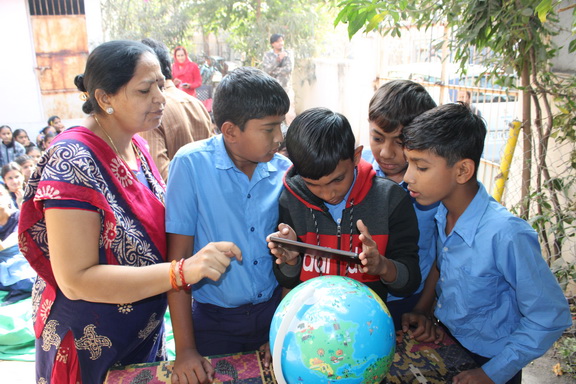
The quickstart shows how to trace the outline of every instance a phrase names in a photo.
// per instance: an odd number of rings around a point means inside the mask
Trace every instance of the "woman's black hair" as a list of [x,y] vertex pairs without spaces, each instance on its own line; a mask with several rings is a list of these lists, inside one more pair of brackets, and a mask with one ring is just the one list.
[[82,107],[83,113],[90,114],[101,110],[95,98],[95,92],[98,88],[109,94],[114,95],[125,85],[131,80],[134,75],[136,67],[142,55],[146,52],[150,53],[156,57],[155,53],[151,48],[140,42],[127,40],[116,40],[101,44],[92,51],[88,58],[84,74],[77,75],[74,80],[76,87],[82,92],[87,93],[87,98]]

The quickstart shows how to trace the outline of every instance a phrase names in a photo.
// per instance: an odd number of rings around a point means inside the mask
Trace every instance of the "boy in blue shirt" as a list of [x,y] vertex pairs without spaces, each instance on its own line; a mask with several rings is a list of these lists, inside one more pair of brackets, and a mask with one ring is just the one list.
[[347,276],[364,283],[375,291],[385,303],[388,292],[404,296],[412,294],[420,283],[417,249],[418,229],[415,213],[408,195],[399,185],[387,179],[377,177],[371,165],[361,159],[362,146],[355,148],[355,139],[351,128],[346,118],[325,108],[313,108],[302,113],[293,121],[286,135],[286,148],[294,165],[285,175],[285,188],[280,197],[280,218],[279,231],[272,235],[300,241],[359,253],[360,265],[343,261],[290,251],[270,241],[269,246],[277,259],[274,272],[281,285],[290,289],[302,282],[323,275],[336,275]]
[[291,163],[287,158],[276,153],[283,138],[280,126],[290,106],[288,95],[277,81],[256,68],[243,67],[233,71],[223,78],[215,93],[213,107],[215,123],[222,133],[209,139],[189,144],[180,149],[170,164],[166,201],[166,227],[168,234],[168,256],[170,260],[179,260],[190,256],[209,243],[224,240],[234,242],[242,251],[242,263],[234,258],[218,282],[205,278],[192,286],[194,300],[191,308],[191,295],[185,292],[171,292],[168,296],[176,343],[175,374],[187,376],[189,382],[201,381],[212,373],[210,365],[202,356],[252,351],[267,343],[270,323],[274,312],[281,298],[281,290],[272,272],[272,261],[265,238],[278,224],[278,200],[282,187],[282,176]]
[[[387,178],[396,182],[406,189],[406,185],[402,180],[407,167],[407,162],[403,152],[403,147],[400,137],[403,127],[407,125],[417,116],[426,111],[436,107],[436,103],[422,85],[409,80],[393,80],[385,83],[378,89],[370,100],[368,115],[369,126],[370,148],[362,151],[362,158],[372,165],[378,176]],[[415,293],[406,297],[401,297],[389,294],[387,300],[387,305],[397,330],[401,330],[401,318],[403,314],[413,311],[423,292],[427,277],[435,259],[435,250],[432,244],[434,229],[434,217],[438,204],[423,206],[412,199],[418,221],[419,235],[419,264],[422,277],[421,283]],[[426,291],[433,294],[433,286]],[[423,327],[431,324],[419,323]]]
[[[430,274],[437,276],[435,316],[472,355],[481,368],[465,371],[455,377],[452,383],[521,383],[521,371],[524,366],[546,352],[572,322],[568,305],[562,291],[542,256],[536,233],[527,222],[511,214],[500,204],[490,197],[482,184],[476,178],[486,132],[485,122],[463,104],[447,104],[428,111],[417,117],[403,131],[403,138],[408,165],[404,178],[411,195],[420,203],[426,205],[441,201],[435,218],[437,225],[437,269]],[[432,301],[427,306],[432,311]]]

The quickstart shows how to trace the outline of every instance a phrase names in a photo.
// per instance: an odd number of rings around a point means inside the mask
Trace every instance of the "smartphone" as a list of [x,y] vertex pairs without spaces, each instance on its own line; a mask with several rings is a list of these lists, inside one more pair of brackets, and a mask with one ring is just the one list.
[[358,253],[351,252],[327,247],[304,243],[303,242],[295,241],[273,236],[270,236],[270,241],[275,243],[288,250],[319,257],[324,257],[338,260],[350,263],[361,264]]

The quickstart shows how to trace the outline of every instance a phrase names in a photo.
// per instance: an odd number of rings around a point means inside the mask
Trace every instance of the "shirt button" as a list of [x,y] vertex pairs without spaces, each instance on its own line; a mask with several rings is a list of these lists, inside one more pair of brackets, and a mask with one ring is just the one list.
[[258,298],[261,298],[262,296],[262,295],[260,292],[258,295]]
[[251,198],[251,194],[249,194],[248,193],[247,198]]
[[253,262],[254,265],[257,265],[258,263],[257,259],[256,261]]
[[254,232],[255,230],[254,226],[253,228],[252,226],[250,229],[251,232]]
[[440,304],[439,302],[437,305],[438,308],[441,308],[442,306],[441,302]]
[[443,250],[445,252],[449,251],[448,250],[448,247],[444,247]]

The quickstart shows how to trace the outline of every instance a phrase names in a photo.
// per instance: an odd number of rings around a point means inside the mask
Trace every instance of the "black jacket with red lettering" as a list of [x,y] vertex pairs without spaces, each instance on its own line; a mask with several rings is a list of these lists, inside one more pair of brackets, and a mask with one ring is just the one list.
[[280,284],[287,288],[293,288],[301,282],[322,275],[339,275],[351,277],[366,284],[372,289],[386,302],[388,292],[396,296],[409,296],[419,287],[421,276],[418,261],[418,225],[412,202],[404,189],[396,183],[388,179],[378,177],[370,164],[361,159],[357,167],[356,179],[343,211],[340,226],[334,221],[323,200],[312,194],[293,167],[288,170],[284,178],[285,189],[280,196],[280,223],[286,223],[294,229],[299,241],[360,253],[362,248],[356,223],[361,218],[377,245],[380,253],[395,263],[398,273],[397,281],[389,284],[382,282],[378,276],[361,273],[355,264],[350,264],[333,259],[319,258],[309,255],[301,255],[297,266],[281,265],[274,264],[274,272]]

